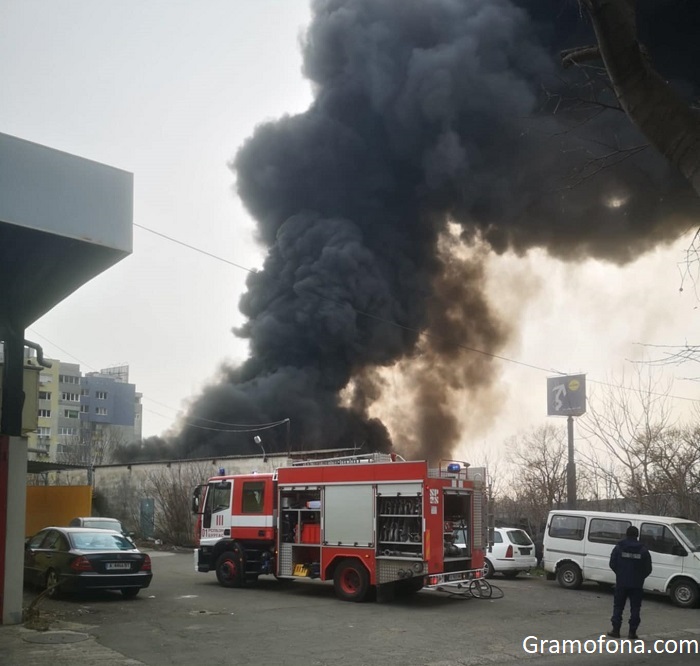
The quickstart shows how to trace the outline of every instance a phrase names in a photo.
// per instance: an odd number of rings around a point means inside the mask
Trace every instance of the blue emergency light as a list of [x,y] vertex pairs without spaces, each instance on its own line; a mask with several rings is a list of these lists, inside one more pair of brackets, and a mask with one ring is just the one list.
[[225,468],[221,467],[223,468],[219,468],[219,474],[220,476],[224,476],[225,474]]
[[447,472],[450,473],[458,473],[461,469],[461,465],[458,463],[451,463],[447,465]]

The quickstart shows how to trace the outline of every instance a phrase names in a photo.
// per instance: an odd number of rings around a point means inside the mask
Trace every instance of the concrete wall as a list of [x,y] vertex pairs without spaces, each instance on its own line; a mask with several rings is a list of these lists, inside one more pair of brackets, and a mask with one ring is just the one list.
[[[114,517],[122,521],[127,529],[141,535],[150,536],[149,531],[143,524],[144,503],[154,507],[154,525],[163,525],[164,511],[174,509],[164,504],[173,504],[179,498],[189,519],[189,503],[193,488],[205,482],[209,477],[219,474],[223,468],[225,474],[269,473],[282,466],[289,464],[288,456],[282,455],[269,455],[266,461],[259,455],[253,457],[243,456],[176,461],[150,462],[96,466],[94,474],[93,514]],[[86,474],[83,470],[54,472],[49,479],[49,484],[76,485],[85,484]],[[183,521],[187,518],[180,514],[168,520]],[[162,529],[156,531],[156,536],[163,533]]]

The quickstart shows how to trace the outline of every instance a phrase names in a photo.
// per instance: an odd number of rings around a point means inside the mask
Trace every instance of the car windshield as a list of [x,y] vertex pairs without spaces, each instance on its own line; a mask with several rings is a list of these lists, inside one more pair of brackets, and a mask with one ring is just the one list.
[[692,546],[693,551],[700,552],[700,524],[692,522],[688,522],[686,523],[675,523],[676,528],[687,540]]
[[514,544],[522,546],[528,546],[533,544],[530,538],[527,533],[522,530],[510,530],[507,532],[509,540]]
[[109,551],[132,550],[133,546],[127,539],[118,534],[105,533],[104,531],[95,531],[93,532],[75,532],[71,534],[71,538],[76,549],[87,551]]

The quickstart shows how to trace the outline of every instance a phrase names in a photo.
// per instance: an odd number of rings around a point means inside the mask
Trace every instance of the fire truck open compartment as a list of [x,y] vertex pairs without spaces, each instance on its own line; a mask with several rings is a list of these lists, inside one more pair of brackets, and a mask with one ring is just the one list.
[[384,484],[377,487],[377,557],[423,558],[423,534],[422,489],[420,484]]
[[471,494],[450,489],[445,489],[443,506],[444,538],[444,559],[446,572],[456,571],[466,567],[470,569],[471,557],[471,551],[469,535],[469,526],[471,522]]
[[292,576],[314,577],[319,576],[321,532],[321,500],[322,490],[317,487],[280,488],[279,507],[279,531],[280,535],[278,576]]

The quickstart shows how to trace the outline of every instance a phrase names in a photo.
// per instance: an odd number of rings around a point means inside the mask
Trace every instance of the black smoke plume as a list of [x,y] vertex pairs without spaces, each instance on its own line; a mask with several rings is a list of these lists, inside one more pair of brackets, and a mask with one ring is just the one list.
[[[268,252],[262,270],[250,275],[239,307],[248,320],[236,334],[250,343],[250,358],[238,367],[229,367],[192,402],[179,434],[168,443],[176,458],[259,452],[251,433],[232,433],[230,424],[289,423],[262,433],[266,451],[351,447],[384,451],[394,446],[386,426],[369,416],[384,387],[380,369],[414,360],[412,405],[418,454],[434,459],[446,455],[459,439],[460,423],[450,408],[450,394],[462,391],[473,397],[474,413],[460,416],[468,421],[491,416],[480,412],[479,394],[493,389],[499,369],[495,361],[468,348],[496,353],[504,347],[518,322],[499,320],[488,303],[483,284],[483,256],[540,247],[564,261],[595,257],[623,264],[662,242],[669,242],[697,216],[697,202],[687,186],[650,147],[627,160],[609,157],[644,141],[621,111],[591,113],[574,104],[580,73],[561,69],[559,50],[595,42],[576,1],[548,0],[314,0],[312,21],[303,40],[304,73],[313,84],[315,98],[308,111],[260,125],[233,159],[238,194],[257,223],[257,237]],[[698,2],[641,2],[640,27],[658,68],[690,98],[698,93]],[[154,439],[124,454],[133,457],[163,456],[163,448]]]

